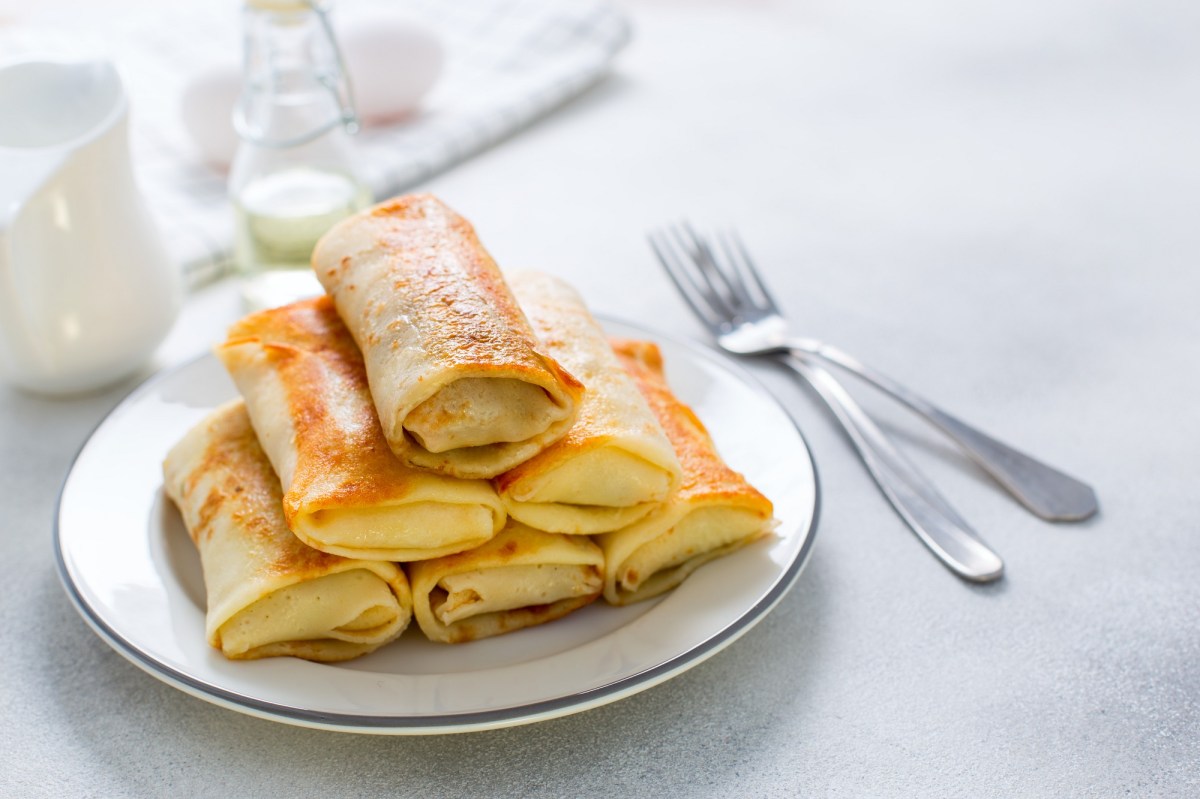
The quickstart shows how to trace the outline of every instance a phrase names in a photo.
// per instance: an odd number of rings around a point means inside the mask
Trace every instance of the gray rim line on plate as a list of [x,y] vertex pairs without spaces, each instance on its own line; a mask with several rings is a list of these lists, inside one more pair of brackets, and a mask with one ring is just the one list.
[[737,363],[696,342],[657,333],[619,319],[597,314],[599,322],[612,322],[683,347],[729,371],[751,386],[759,389],[780,408],[799,434],[813,477],[814,501],[801,548],[786,571],[753,607],[728,626],[688,650],[653,667],[588,690],[548,700],[493,710],[425,716],[370,716],[318,712],[256,699],[204,682],[159,661],[112,629],[82,597],[68,570],[62,549],[60,518],[63,496],[80,457],[100,428],[129,401],[151,390],[157,383],[209,356],[205,352],[171,369],[152,375],[125,395],[91,430],[71,461],[57,498],[53,523],[54,551],[59,580],[73,605],[89,625],[116,650],[145,671],[201,699],[206,695],[282,721],[298,721],[336,731],[373,730],[407,730],[437,732],[448,728],[487,729],[501,722],[521,723],[537,721],[537,716],[568,715],[565,710],[583,702],[604,704],[606,698],[623,692],[648,689],[669,678],[675,671],[688,664],[701,662],[753,627],[785,596],[807,564],[815,538],[821,509],[820,479],[807,440],[792,414],[759,380]]

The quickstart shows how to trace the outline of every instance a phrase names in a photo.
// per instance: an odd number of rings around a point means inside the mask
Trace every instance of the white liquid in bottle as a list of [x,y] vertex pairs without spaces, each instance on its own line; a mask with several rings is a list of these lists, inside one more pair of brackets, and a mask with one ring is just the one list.
[[235,258],[244,280],[243,293],[247,306],[257,309],[280,305],[323,291],[310,268],[311,253],[318,239],[337,222],[368,204],[371,198],[365,188],[346,175],[305,167],[295,167],[253,179],[235,197]]

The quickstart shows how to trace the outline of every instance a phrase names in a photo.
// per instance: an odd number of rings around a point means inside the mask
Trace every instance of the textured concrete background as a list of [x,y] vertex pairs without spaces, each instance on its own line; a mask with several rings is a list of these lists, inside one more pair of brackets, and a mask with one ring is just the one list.
[[[7,796],[345,796],[1173,796],[1200,795],[1200,498],[1199,374],[1200,58],[1197,5],[1166,0],[1046,1],[661,2],[633,4],[637,38],[609,80],[559,114],[427,186],[471,218],[501,264],[552,270],[571,279],[598,310],[690,336],[701,333],[658,273],[640,236],[649,227],[685,214],[703,222],[736,222],[802,330],[840,344],[991,432],[1093,482],[1103,502],[1102,516],[1081,526],[1051,526],[1028,516],[919,422],[871,401],[915,459],[1008,562],[1007,579],[986,589],[964,585],[938,565],[890,510],[830,420],[807,392],[782,373],[759,371],[803,425],[824,486],[822,523],[809,569],[777,610],[730,649],[662,686],[597,710],[533,726],[448,737],[389,739],[305,730],[239,715],[182,694],[137,670],[91,633],[67,602],[52,568],[51,523],[60,482],[87,433],[133,383],[85,399],[45,401],[0,388],[0,473],[7,509],[0,562],[0,794]],[[169,365],[208,347],[235,311],[220,288],[195,298],[159,359]]]

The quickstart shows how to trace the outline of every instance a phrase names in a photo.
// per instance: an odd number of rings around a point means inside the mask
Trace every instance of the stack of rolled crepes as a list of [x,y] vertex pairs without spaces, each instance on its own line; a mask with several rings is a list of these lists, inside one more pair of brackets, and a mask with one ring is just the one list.
[[702,426],[667,388],[657,347],[647,342],[610,342],[575,291],[558,279],[537,272],[503,276],[466,221],[432,196],[394,198],[341,222],[319,242],[312,263],[328,295],[253,314],[234,325],[217,351],[242,396],[187,433],[165,462],[166,492],[177,504],[201,556],[208,593],[208,638],[230,658],[294,655],[320,661],[361,655],[399,636],[413,615],[427,638],[457,644],[560,618],[602,596],[611,604],[626,604],[668,591],[704,562],[768,534],[772,524],[771,503],[722,462]]

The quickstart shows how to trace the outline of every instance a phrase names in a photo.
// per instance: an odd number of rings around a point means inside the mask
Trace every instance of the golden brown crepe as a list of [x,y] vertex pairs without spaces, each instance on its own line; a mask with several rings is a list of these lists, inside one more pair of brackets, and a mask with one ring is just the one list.
[[650,342],[613,339],[612,346],[628,372],[634,378],[673,443],[683,469],[683,484],[657,509],[643,519],[623,529],[596,537],[606,558],[604,598],[611,604],[624,605],[654,597],[678,585],[697,567],[768,535],[774,526],[772,503],[723,462],[707,432],[693,412],[676,398],[665,381],[660,350]]
[[505,529],[493,539],[474,550],[409,565],[414,593],[414,609],[420,628],[430,640],[449,643],[460,643],[488,637],[557,619],[596,600],[603,586],[603,559],[599,548],[588,537],[546,533],[510,520]]
[[571,534],[592,534],[620,529],[649,514],[678,484],[682,474],[673,447],[632,378],[625,372],[600,328],[577,293],[562,280],[537,272],[519,272],[508,279],[535,332],[552,356],[586,385],[577,420],[565,437],[525,462],[497,477],[495,483],[510,516],[540,530]]
[[256,438],[243,403],[239,399],[218,409],[193,429],[169,452],[164,464],[164,492],[180,509],[187,529],[200,554],[207,593],[206,633],[208,642],[233,660],[288,655],[319,661],[342,661],[370,652],[400,635],[412,618],[412,601],[409,584],[399,567],[391,563],[342,558],[307,547],[290,532],[283,518],[280,484]]
[[307,545],[342,556],[398,561],[436,557],[478,546],[502,528],[506,514],[494,489],[486,480],[460,480],[408,466],[395,457],[385,441],[370,395],[361,356],[328,297],[321,297],[249,315],[231,328],[228,340],[216,350],[244,397],[253,425],[284,487],[283,508],[288,525]]
[[496,265],[480,243],[470,223],[432,196],[421,195],[395,198],[343,220],[319,241],[312,256],[314,269],[362,351],[373,396],[387,441],[398,457],[413,465],[463,478],[490,478],[525,460],[564,436],[574,420],[583,387],[541,348]]

